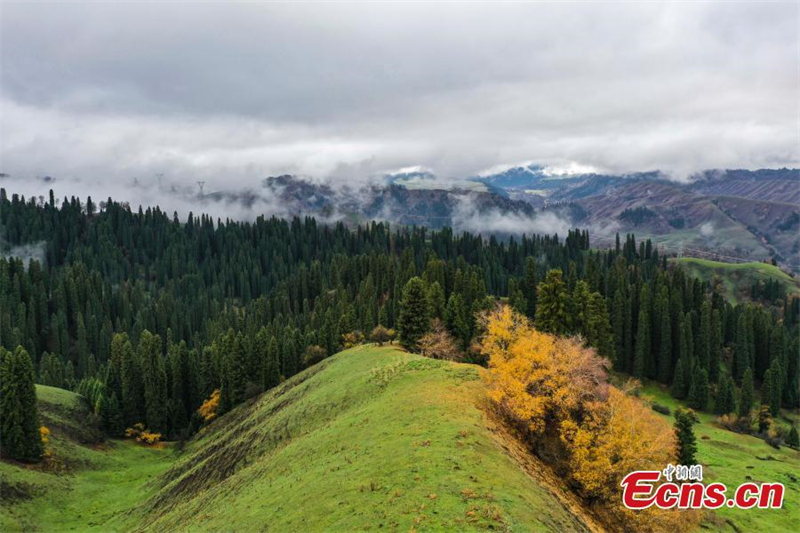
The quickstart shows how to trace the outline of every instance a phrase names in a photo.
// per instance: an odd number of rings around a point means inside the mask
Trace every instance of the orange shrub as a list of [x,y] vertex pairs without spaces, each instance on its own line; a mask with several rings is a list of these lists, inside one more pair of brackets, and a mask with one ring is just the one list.
[[215,389],[210,396],[198,409],[198,413],[206,423],[216,418],[218,412],[220,400],[220,389]]
[[[569,480],[582,496],[599,503],[599,515],[616,530],[649,532],[691,530],[699,520],[699,513],[693,511],[663,510],[654,507],[641,511],[629,511],[622,505],[620,481],[628,473],[635,470],[661,470],[669,463],[675,463],[676,447],[674,433],[668,424],[652,413],[644,403],[607,383],[608,361],[586,347],[578,339],[561,338],[535,330],[525,318],[504,305],[488,316],[480,348],[489,359],[488,394],[503,415],[517,426],[523,428],[534,445],[549,444],[551,461],[566,471]],[[554,442],[557,452],[552,454]]]

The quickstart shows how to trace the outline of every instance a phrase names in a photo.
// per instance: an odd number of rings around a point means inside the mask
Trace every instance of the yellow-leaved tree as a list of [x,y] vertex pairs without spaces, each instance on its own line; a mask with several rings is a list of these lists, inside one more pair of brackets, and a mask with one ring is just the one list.
[[608,360],[599,356],[577,339],[560,337],[538,331],[526,319],[507,306],[501,306],[486,317],[481,349],[489,359],[488,394],[502,415],[516,427],[522,429],[535,450],[546,449],[548,460],[567,472],[568,479],[580,495],[595,504],[600,516],[616,529],[651,532],[692,530],[699,520],[697,511],[673,510],[667,511],[652,507],[641,511],[630,511],[622,505],[620,481],[628,473],[635,470],[661,470],[676,458],[675,438],[670,426],[656,415],[640,400],[607,383]]
[[220,400],[220,390],[216,388],[197,410],[198,414],[202,417],[205,422],[209,422],[217,417]]

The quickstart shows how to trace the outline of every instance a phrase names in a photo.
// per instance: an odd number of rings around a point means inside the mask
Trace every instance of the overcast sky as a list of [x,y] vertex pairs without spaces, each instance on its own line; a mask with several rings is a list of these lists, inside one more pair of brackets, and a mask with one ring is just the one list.
[[2,2],[1,171],[25,178],[46,175],[110,182],[165,173],[174,181],[208,180],[214,186],[256,182],[264,176],[291,173],[347,181],[418,164],[442,176],[469,176],[495,166],[530,161],[558,167],[575,165],[609,171],[662,169],[683,176],[698,169],[798,166],[800,145],[800,52],[798,3],[467,3],[174,3]]

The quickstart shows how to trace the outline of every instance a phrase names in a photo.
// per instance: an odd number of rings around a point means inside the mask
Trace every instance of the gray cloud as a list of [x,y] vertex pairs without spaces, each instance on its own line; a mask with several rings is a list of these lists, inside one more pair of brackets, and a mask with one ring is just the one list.
[[680,177],[702,168],[795,166],[800,164],[798,131],[799,53],[796,3],[503,3],[435,4],[291,3],[28,3],[4,3],[2,15],[0,171],[25,179],[46,174],[91,185],[100,198],[117,185],[163,172],[187,186],[202,178],[212,187],[255,186],[262,177],[289,172],[343,183],[411,165],[422,165],[445,177],[468,176],[499,164],[533,161],[549,165],[581,164],[609,171],[661,169]]

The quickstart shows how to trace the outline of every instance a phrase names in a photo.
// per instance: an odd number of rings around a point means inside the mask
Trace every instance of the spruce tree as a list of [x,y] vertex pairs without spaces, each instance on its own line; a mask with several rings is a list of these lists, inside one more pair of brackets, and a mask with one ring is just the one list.
[[753,372],[751,368],[747,368],[743,375],[739,401],[738,412],[739,416],[744,417],[749,416],[754,402],[754,393]]
[[428,288],[427,296],[429,308],[429,316],[432,318],[443,318],[445,309],[445,298],[443,290],[438,281],[434,281]]
[[658,373],[659,381],[665,384],[669,383],[672,377],[672,343],[671,325],[672,321],[665,303],[663,310],[662,308],[661,325],[661,340],[659,348]]
[[797,430],[796,426],[792,425],[787,438],[786,442],[787,446],[797,449],[800,447],[800,437]]
[[141,363],[145,410],[145,426],[152,431],[166,433],[168,429],[168,417],[169,405],[168,401],[166,368],[161,353],[161,341],[160,336],[151,334],[148,330],[144,330],[139,341],[139,358]]
[[41,437],[36,392],[34,382],[35,375],[33,363],[28,353],[21,345],[12,352],[0,347],[0,450],[5,457],[28,462],[36,462],[40,460],[44,451]]
[[692,381],[688,395],[687,402],[693,408],[699,410],[705,410],[708,402],[709,393],[708,374],[706,369],[697,364],[694,369]]
[[137,423],[144,422],[144,389],[140,361],[126,333],[115,335],[112,344],[112,350],[118,350],[120,359],[122,399],[121,405],[124,423],[129,427]]
[[751,366],[750,360],[752,324],[747,318],[746,313],[742,312],[737,320],[736,341],[734,356],[734,374],[739,384],[743,383],[743,379],[746,372]]
[[280,366],[278,358],[278,345],[276,337],[272,336],[270,339],[264,360],[264,389],[268,390],[278,385],[281,379],[280,370]]
[[398,323],[399,337],[401,345],[407,349],[413,351],[417,350],[417,342],[429,330],[430,324],[428,312],[428,305],[424,283],[419,277],[412,277],[404,286]]
[[683,358],[680,358],[676,364],[673,382],[671,388],[671,394],[678,399],[682,399],[686,397],[687,388],[684,379],[685,372]]
[[719,378],[721,357],[723,348],[722,333],[722,325],[721,314],[718,309],[713,309],[711,317],[710,354],[709,363],[709,381],[716,384]]
[[682,465],[693,465],[697,463],[696,458],[697,448],[696,437],[692,427],[700,421],[695,412],[690,409],[678,408],[675,412],[675,418],[674,429],[678,445],[678,462]]
[[711,348],[711,302],[707,297],[703,302],[701,309],[699,330],[697,334],[695,349],[695,356],[698,363],[702,368],[707,369],[709,368]]
[[608,312],[604,299],[597,291],[590,294],[587,311],[587,326],[586,337],[589,344],[597,349],[597,353],[602,356],[607,357],[613,361],[615,360],[614,344]]
[[526,314],[529,319],[533,319],[535,316],[537,301],[537,286],[538,282],[537,273],[537,267],[536,260],[532,257],[528,256],[525,261],[524,274],[524,280],[522,286],[523,294],[526,304]]
[[100,400],[99,414],[102,422],[103,428],[109,436],[119,438],[124,435],[124,428],[122,411],[118,400],[116,392],[111,392],[110,396],[102,396]]
[[645,378],[648,365],[648,360],[651,356],[649,315],[647,308],[643,306],[639,313],[634,361],[633,375],[638,378]]
[[719,380],[717,393],[714,404],[714,413],[720,415],[728,414],[734,412],[735,412],[735,390],[733,380],[726,374]]
[[568,314],[569,296],[565,285],[562,279],[562,270],[554,269],[547,272],[544,280],[539,283],[537,290],[537,305],[534,323],[535,327],[542,331],[555,334],[566,334],[570,321]]
[[614,294],[612,321],[612,327],[614,343],[614,351],[615,355],[614,362],[614,370],[625,372],[629,370],[630,361],[629,355],[625,341],[626,337],[625,333],[626,321],[626,301],[621,289],[618,287]]
[[784,382],[782,362],[780,359],[774,359],[764,378],[764,383],[768,391],[762,391],[763,398],[762,402],[769,405],[772,416],[779,416],[782,400],[782,387]]

